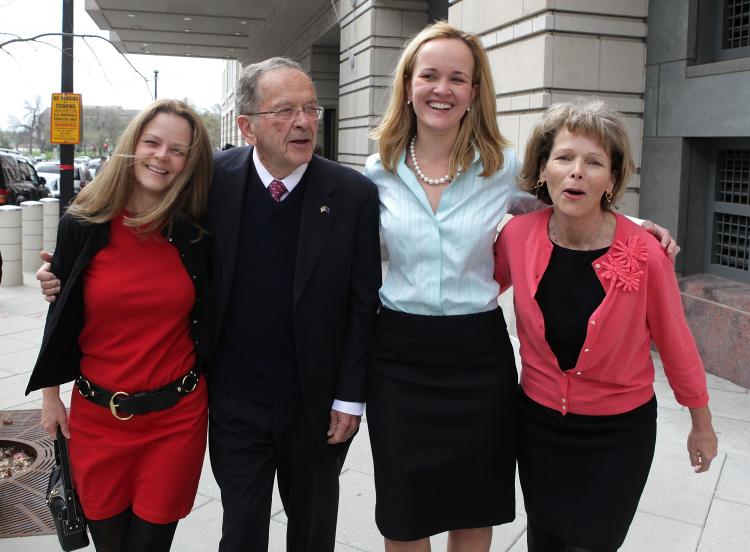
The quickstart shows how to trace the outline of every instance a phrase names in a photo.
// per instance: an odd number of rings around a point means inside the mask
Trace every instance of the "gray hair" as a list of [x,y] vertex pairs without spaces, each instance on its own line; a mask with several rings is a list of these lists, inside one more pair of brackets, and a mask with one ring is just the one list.
[[[548,159],[558,132],[565,128],[570,132],[596,140],[609,155],[615,182],[613,190],[612,205],[623,195],[628,181],[634,172],[635,167],[627,128],[621,115],[602,101],[593,98],[579,98],[573,103],[560,103],[550,106],[542,118],[531,131],[526,147],[522,165],[518,178],[519,188],[537,195],[541,201],[551,205],[552,203],[546,186],[537,188],[542,164]],[[609,209],[609,204],[603,196],[601,202],[602,209]]]
[[263,61],[246,66],[241,73],[238,82],[236,94],[235,109],[237,115],[252,113],[256,111],[261,99],[258,93],[258,83],[263,74],[267,72],[279,69],[294,69],[306,74],[300,64],[292,59],[281,57],[273,57]]

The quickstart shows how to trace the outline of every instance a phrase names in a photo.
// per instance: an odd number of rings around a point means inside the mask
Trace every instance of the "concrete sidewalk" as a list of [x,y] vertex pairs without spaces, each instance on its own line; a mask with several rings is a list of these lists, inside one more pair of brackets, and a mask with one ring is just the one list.
[[[622,552],[747,552],[750,548],[750,394],[748,390],[709,374],[708,381],[715,426],[720,442],[720,453],[708,474],[694,475],[689,464],[685,446],[689,424],[689,413],[674,400],[657,358],[658,435],[655,458],[648,483]],[[38,352],[47,306],[40,295],[32,274],[25,274],[25,286],[10,288],[0,287],[0,410],[41,408],[41,392],[24,397],[23,392]],[[375,493],[366,420],[354,441],[341,477],[341,494],[336,551],[382,551],[383,543],[374,521]],[[178,525],[173,551],[215,551],[220,537],[222,510],[218,491],[207,456],[193,512]],[[495,528],[492,551],[526,551],[524,508],[519,488],[517,494],[517,519],[512,523]],[[4,552],[27,552],[60,550],[55,536],[0,539],[0,549]],[[269,550],[285,551],[285,516],[276,492],[273,501]],[[445,534],[433,538],[434,550],[445,550]],[[63,396],[69,399],[71,390],[69,384],[63,388]]]

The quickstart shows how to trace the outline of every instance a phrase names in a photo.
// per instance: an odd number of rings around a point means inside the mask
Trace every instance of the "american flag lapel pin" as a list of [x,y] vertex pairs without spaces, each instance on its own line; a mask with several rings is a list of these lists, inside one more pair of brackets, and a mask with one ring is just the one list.
[[322,205],[320,208],[320,213],[323,214],[330,214],[331,210],[327,205]]

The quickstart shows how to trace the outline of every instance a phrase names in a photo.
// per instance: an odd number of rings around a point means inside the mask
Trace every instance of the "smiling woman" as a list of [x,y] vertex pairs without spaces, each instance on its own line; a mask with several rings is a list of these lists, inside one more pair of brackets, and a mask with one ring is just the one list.
[[492,259],[490,253],[497,226],[514,198],[524,195],[513,186],[518,162],[496,124],[495,94],[487,56],[479,38],[440,21],[423,29],[405,46],[395,72],[390,103],[375,133],[379,153],[368,158],[365,173],[378,185],[382,236],[390,255],[389,269],[380,292],[381,309],[370,355],[367,410],[375,472],[376,520],[388,551],[429,551],[429,536],[449,530],[449,549],[457,552],[489,550],[493,526],[511,521],[515,514],[514,486],[516,429],[515,415],[516,374],[513,353],[501,310],[497,306],[498,285],[491,279]]
[[[132,550],[168,551],[178,521],[190,511],[196,494],[206,444],[207,394],[201,371],[210,364],[212,338],[208,294],[209,247],[204,221],[212,164],[209,140],[200,118],[181,101],[159,100],[136,116],[124,132],[113,155],[94,180],[80,192],[61,220],[51,271],[60,278],[62,292],[49,308],[42,346],[26,392],[43,388],[42,425],[53,437],[58,426],[69,439],[72,474],[98,551],[120,550],[126,541]],[[59,395],[59,384],[75,380],[69,418]]]
[[189,121],[182,117],[169,113],[158,113],[143,129],[134,152],[134,173],[136,184],[126,207],[130,213],[141,213],[152,207],[163,195],[185,168],[187,154],[192,140],[192,131]]

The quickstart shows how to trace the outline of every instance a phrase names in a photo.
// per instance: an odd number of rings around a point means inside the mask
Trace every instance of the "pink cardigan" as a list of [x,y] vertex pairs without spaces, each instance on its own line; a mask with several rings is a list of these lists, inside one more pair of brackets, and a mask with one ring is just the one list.
[[653,394],[654,369],[650,352],[652,338],[660,353],[668,380],[678,403],[691,408],[705,406],[708,402],[705,373],[695,342],[686,322],[672,263],[661,246],[650,234],[621,215],[616,215],[617,221],[613,245],[591,265],[605,290],[605,298],[590,317],[586,338],[575,367],[563,373],[546,341],[543,316],[535,298],[536,291],[549,262],[553,246],[546,234],[552,208],[513,218],[503,229],[495,244],[495,278],[504,290],[513,285],[517,328],[521,346],[522,371],[521,384],[525,393],[534,401],[564,414],[568,412],[587,415],[611,415],[626,412],[647,402]]

